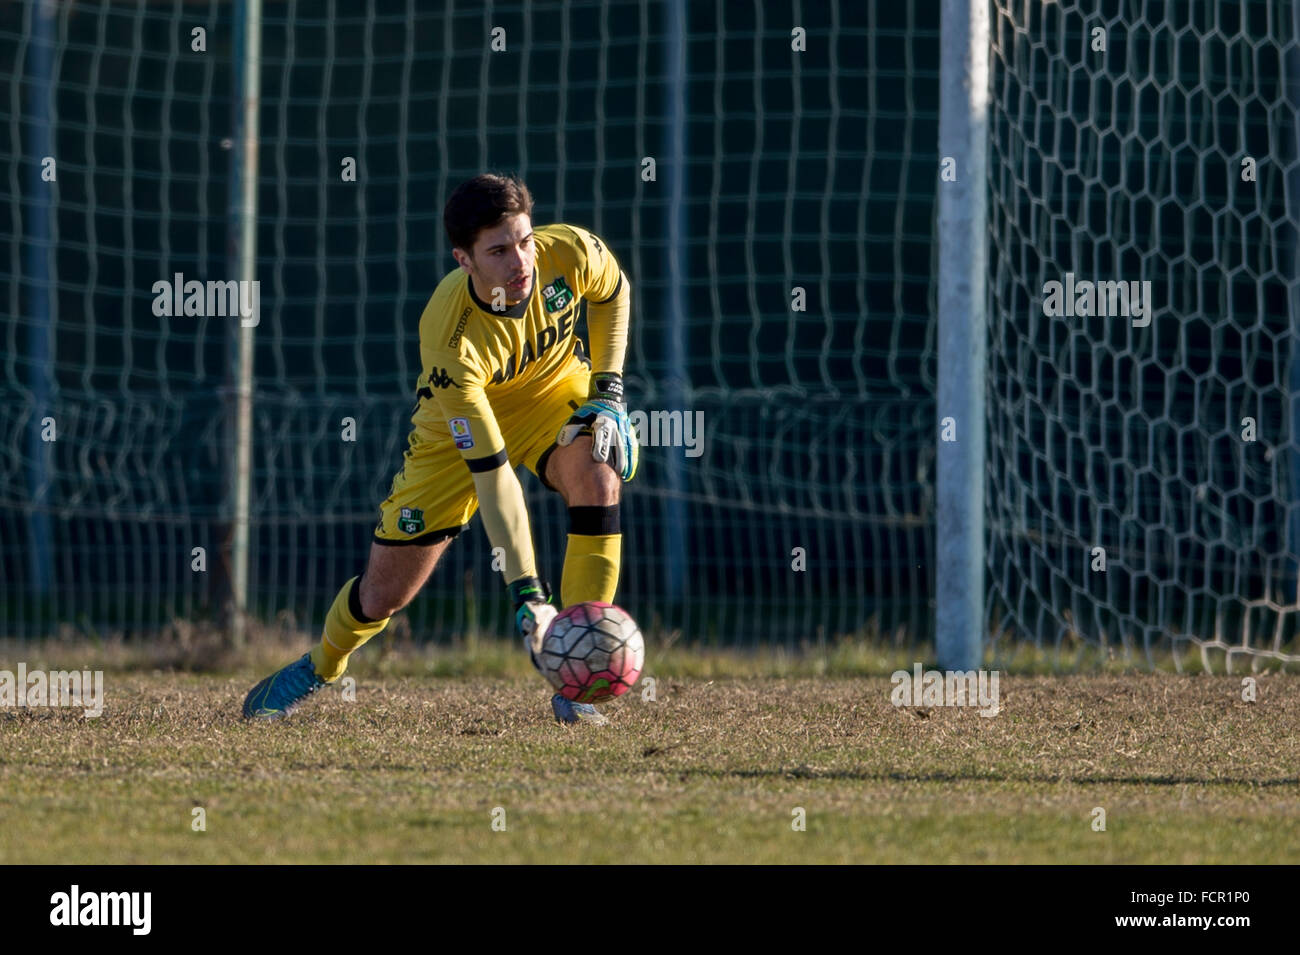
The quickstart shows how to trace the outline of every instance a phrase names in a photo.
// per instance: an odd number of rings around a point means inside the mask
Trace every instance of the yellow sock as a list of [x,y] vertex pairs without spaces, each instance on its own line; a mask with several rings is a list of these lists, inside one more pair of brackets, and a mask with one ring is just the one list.
[[326,617],[322,641],[312,652],[311,656],[317,675],[328,682],[336,680],[346,671],[348,655],[385,628],[390,618],[375,621],[361,622],[354,615],[360,613],[359,593],[356,589],[359,578],[353,578],[347,582],[337,595]]
[[581,602],[594,601],[612,603],[617,587],[620,568],[621,534],[588,535],[569,533],[567,542],[561,587],[561,598],[565,607]]

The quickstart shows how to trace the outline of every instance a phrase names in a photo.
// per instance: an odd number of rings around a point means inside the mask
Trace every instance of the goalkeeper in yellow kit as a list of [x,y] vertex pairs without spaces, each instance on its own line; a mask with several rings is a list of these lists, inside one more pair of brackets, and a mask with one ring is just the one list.
[[[630,284],[604,242],[585,229],[561,224],[533,228],[531,194],[518,179],[482,174],[458,186],[446,204],[443,221],[459,268],[443,278],[423,311],[419,327],[422,367],[407,452],[381,511],[365,572],[343,585],[326,616],[322,640],[314,650],[261,682],[246,696],[245,717],[271,719],[285,716],[301,700],[343,676],[349,654],[383,630],[391,617],[417,596],[452,539],[463,531],[477,508],[493,548],[504,552],[504,579],[516,610],[516,624],[530,652],[536,653],[556,610],[550,603],[550,589],[537,572],[527,510],[515,469],[522,462],[568,504],[569,528],[560,594],[564,607],[583,601],[613,602],[619,576],[621,483],[634,477],[639,453],[624,401],[622,379],[630,302]],[[594,707],[554,696],[555,717],[564,722],[605,722]],[[589,360],[574,330],[580,301],[588,301]]]

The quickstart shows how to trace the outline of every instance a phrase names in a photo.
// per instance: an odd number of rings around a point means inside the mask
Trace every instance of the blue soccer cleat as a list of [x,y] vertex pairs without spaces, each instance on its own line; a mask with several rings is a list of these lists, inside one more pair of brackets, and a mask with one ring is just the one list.
[[567,699],[558,693],[552,697],[552,707],[556,720],[562,723],[571,724],[581,723],[596,726],[609,724],[609,718],[598,712],[592,704],[575,702]]
[[248,694],[243,705],[243,717],[250,719],[274,720],[288,716],[299,703],[328,684],[315,673],[314,665],[310,652],[258,683]]

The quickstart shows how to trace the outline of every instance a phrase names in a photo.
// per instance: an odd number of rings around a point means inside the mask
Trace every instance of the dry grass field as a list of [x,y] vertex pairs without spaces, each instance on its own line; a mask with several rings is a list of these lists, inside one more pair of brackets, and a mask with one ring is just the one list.
[[[332,687],[281,724],[251,725],[238,718],[243,694],[271,664],[254,653],[229,670],[154,669],[100,649],[79,655],[65,647],[29,653],[28,666],[103,665],[106,703],[99,719],[84,719],[78,709],[0,708],[0,863],[209,863],[777,862],[782,863],[1297,863],[1300,856],[1300,678],[1260,673],[1256,702],[1243,702],[1240,676],[1116,673],[1085,675],[1002,674],[1000,713],[988,719],[970,708],[901,708],[890,704],[889,660],[875,660],[876,675],[835,675],[842,666],[671,653],[652,661],[653,701],[640,689],[608,706],[610,727],[562,727],[550,719],[547,689],[508,648],[490,645],[470,653],[410,656],[385,651],[356,660],[354,700]],[[1105,811],[1105,831],[1093,829],[1097,808]],[[0,667],[13,667],[10,644]]]

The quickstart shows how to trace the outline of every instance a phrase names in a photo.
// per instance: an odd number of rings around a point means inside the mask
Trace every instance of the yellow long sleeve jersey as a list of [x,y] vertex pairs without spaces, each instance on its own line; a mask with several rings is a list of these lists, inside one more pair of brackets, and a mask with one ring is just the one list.
[[420,398],[412,420],[416,428],[438,418],[445,422],[474,479],[485,527],[492,545],[505,549],[505,582],[536,575],[533,547],[522,490],[509,462],[496,415],[526,404],[564,370],[582,346],[575,333],[580,299],[587,300],[592,372],[623,372],[630,306],[630,286],[613,255],[599,238],[581,227],[558,224],[534,228],[536,263],[528,298],[501,311],[477,298],[468,275],[459,269],[448,274],[438,285],[423,312],[419,327],[423,371],[416,390]]

